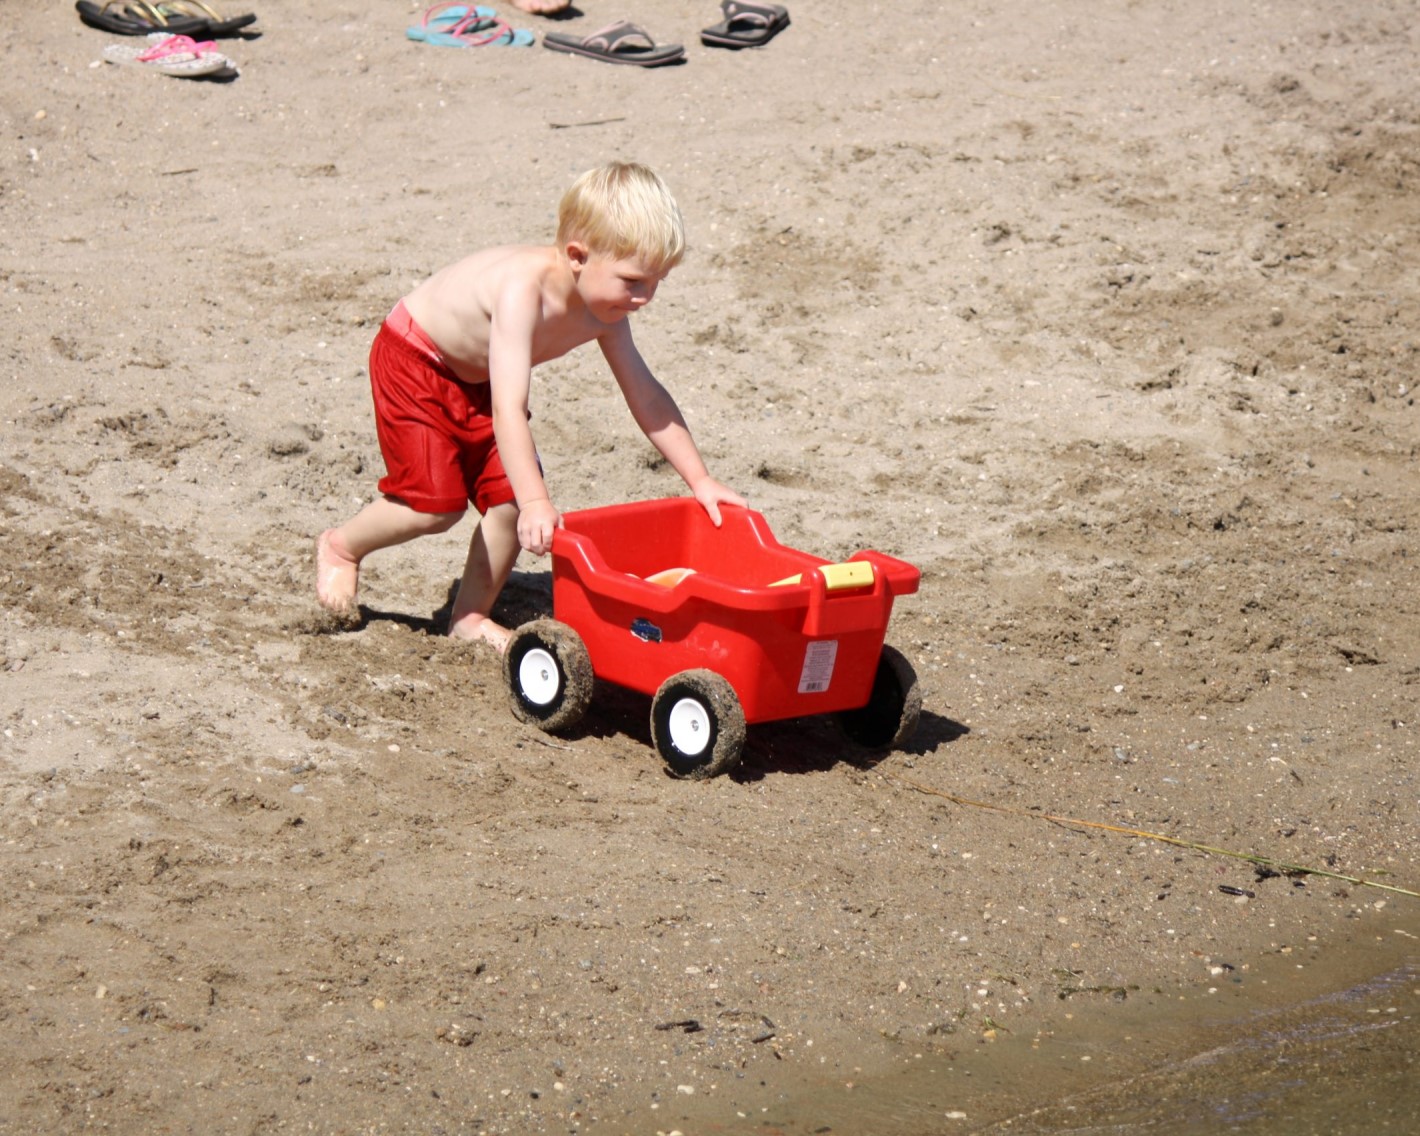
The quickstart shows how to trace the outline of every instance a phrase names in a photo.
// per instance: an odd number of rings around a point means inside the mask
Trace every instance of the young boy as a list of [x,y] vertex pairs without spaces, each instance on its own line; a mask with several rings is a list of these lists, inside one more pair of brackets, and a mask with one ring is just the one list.
[[383,324],[371,348],[370,369],[378,438],[388,473],[377,484],[382,496],[317,539],[317,595],[321,605],[343,616],[355,612],[359,564],[373,551],[454,527],[471,501],[482,516],[471,540],[447,633],[505,649],[511,634],[489,615],[521,548],[540,555],[549,551],[560,517],[544,481],[529,425],[529,392],[532,367],[596,340],[637,424],[678,473],[718,527],[721,504],[745,505],[743,498],[710,476],[673,397],[651,374],[633,341],[627,317],[650,302],[660,284],[685,255],[682,215],[668,189],[657,175],[640,164],[613,163],[583,174],[562,198],[555,246],[506,246],[481,251],[441,270],[404,297]]

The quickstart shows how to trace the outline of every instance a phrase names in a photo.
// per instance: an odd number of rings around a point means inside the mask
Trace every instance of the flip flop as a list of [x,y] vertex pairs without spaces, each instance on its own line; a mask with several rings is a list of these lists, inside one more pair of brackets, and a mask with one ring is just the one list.
[[430,35],[448,35],[456,28],[480,20],[489,20],[496,17],[496,12],[491,8],[480,6],[469,6],[459,3],[438,3],[424,11],[420,25],[407,27],[406,37],[415,41],[427,41]]
[[481,6],[471,7],[456,3],[440,3],[426,10],[420,26],[407,27],[406,35],[409,39],[435,46],[460,47],[495,46],[530,46],[535,40],[534,34],[526,29],[514,29],[505,21],[497,17],[493,9]]
[[643,29],[627,21],[619,21],[583,38],[552,32],[544,33],[544,46],[553,50],[582,55],[607,62],[645,67],[653,67],[682,61],[685,55],[683,46],[678,44],[659,44]]
[[530,46],[535,43],[536,37],[532,31],[527,29],[514,29],[505,25],[506,32],[487,42],[487,45],[496,46]]
[[149,42],[145,45],[111,44],[105,47],[102,54],[106,61],[118,64],[137,65],[171,76],[192,78],[235,71],[235,66],[230,59],[215,50],[215,42],[209,41],[199,43],[187,36],[156,33],[148,37]]
[[89,26],[117,34],[128,35],[146,35],[158,31],[173,35],[202,35],[207,33],[209,24],[205,18],[169,18],[160,13],[154,6],[141,0],[107,0],[102,6],[92,0],[76,0],[76,9],[82,22]]
[[490,46],[530,46],[535,40],[534,33],[525,29],[514,29],[501,18],[480,20],[446,33],[428,33],[424,38],[424,42],[431,45],[462,48]]
[[702,30],[701,39],[704,44],[734,49],[763,46],[791,23],[787,8],[777,4],[757,3],[752,0],[722,0],[721,8],[725,18],[721,23]]
[[184,18],[205,19],[208,25],[203,34],[216,38],[233,36],[238,31],[256,22],[258,16],[252,12],[228,19],[224,18],[212,7],[200,0],[166,0],[156,5],[159,13],[170,20],[175,17]]

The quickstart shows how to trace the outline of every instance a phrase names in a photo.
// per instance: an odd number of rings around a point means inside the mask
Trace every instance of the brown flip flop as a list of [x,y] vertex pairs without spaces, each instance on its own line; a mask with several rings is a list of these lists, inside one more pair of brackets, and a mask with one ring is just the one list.
[[721,8],[725,18],[721,23],[702,30],[700,39],[707,45],[737,49],[764,45],[790,24],[789,14],[786,8],[778,4],[753,2],[753,0],[722,0]]
[[607,62],[644,67],[653,67],[683,61],[685,52],[681,44],[657,44],[645,30],[627,21],[619,21],[585,37],[549,32],[544,34],[544,46],[552,50],[582,55]]

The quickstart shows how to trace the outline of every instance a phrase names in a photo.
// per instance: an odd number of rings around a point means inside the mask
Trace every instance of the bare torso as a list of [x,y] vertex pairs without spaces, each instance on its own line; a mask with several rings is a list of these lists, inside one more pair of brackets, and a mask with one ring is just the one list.
[[410,315],[440,350],[451,369],[466,383],[489,382],[489,350],[496,301],[511,284],[535,280],[542,307],[534,328],[531,347],[533,365],[557,358],[601,335],[607,327],[591,315],[576,295],[573,277],[565,259],[556,248],[530,246],[506,246],[482,250],[438,271],[408,294],[403,300]]

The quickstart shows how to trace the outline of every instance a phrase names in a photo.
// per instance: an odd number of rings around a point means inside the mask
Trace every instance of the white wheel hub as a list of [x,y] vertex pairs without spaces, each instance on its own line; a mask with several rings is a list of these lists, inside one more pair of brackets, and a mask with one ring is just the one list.
[[671,709],[667,722],[670,740],[681,753],[691,757],[699,756],[710,743],[713,730],[713,725],[710,713],[702,703],[692,698],[682,698],[675,703]]
[[554,654],[542,647],[534,647],[527,652],[519,662],[518,677],[521,692],[528,701],[539,706],[546,706],[553,702],[560,690],[560,673]]

